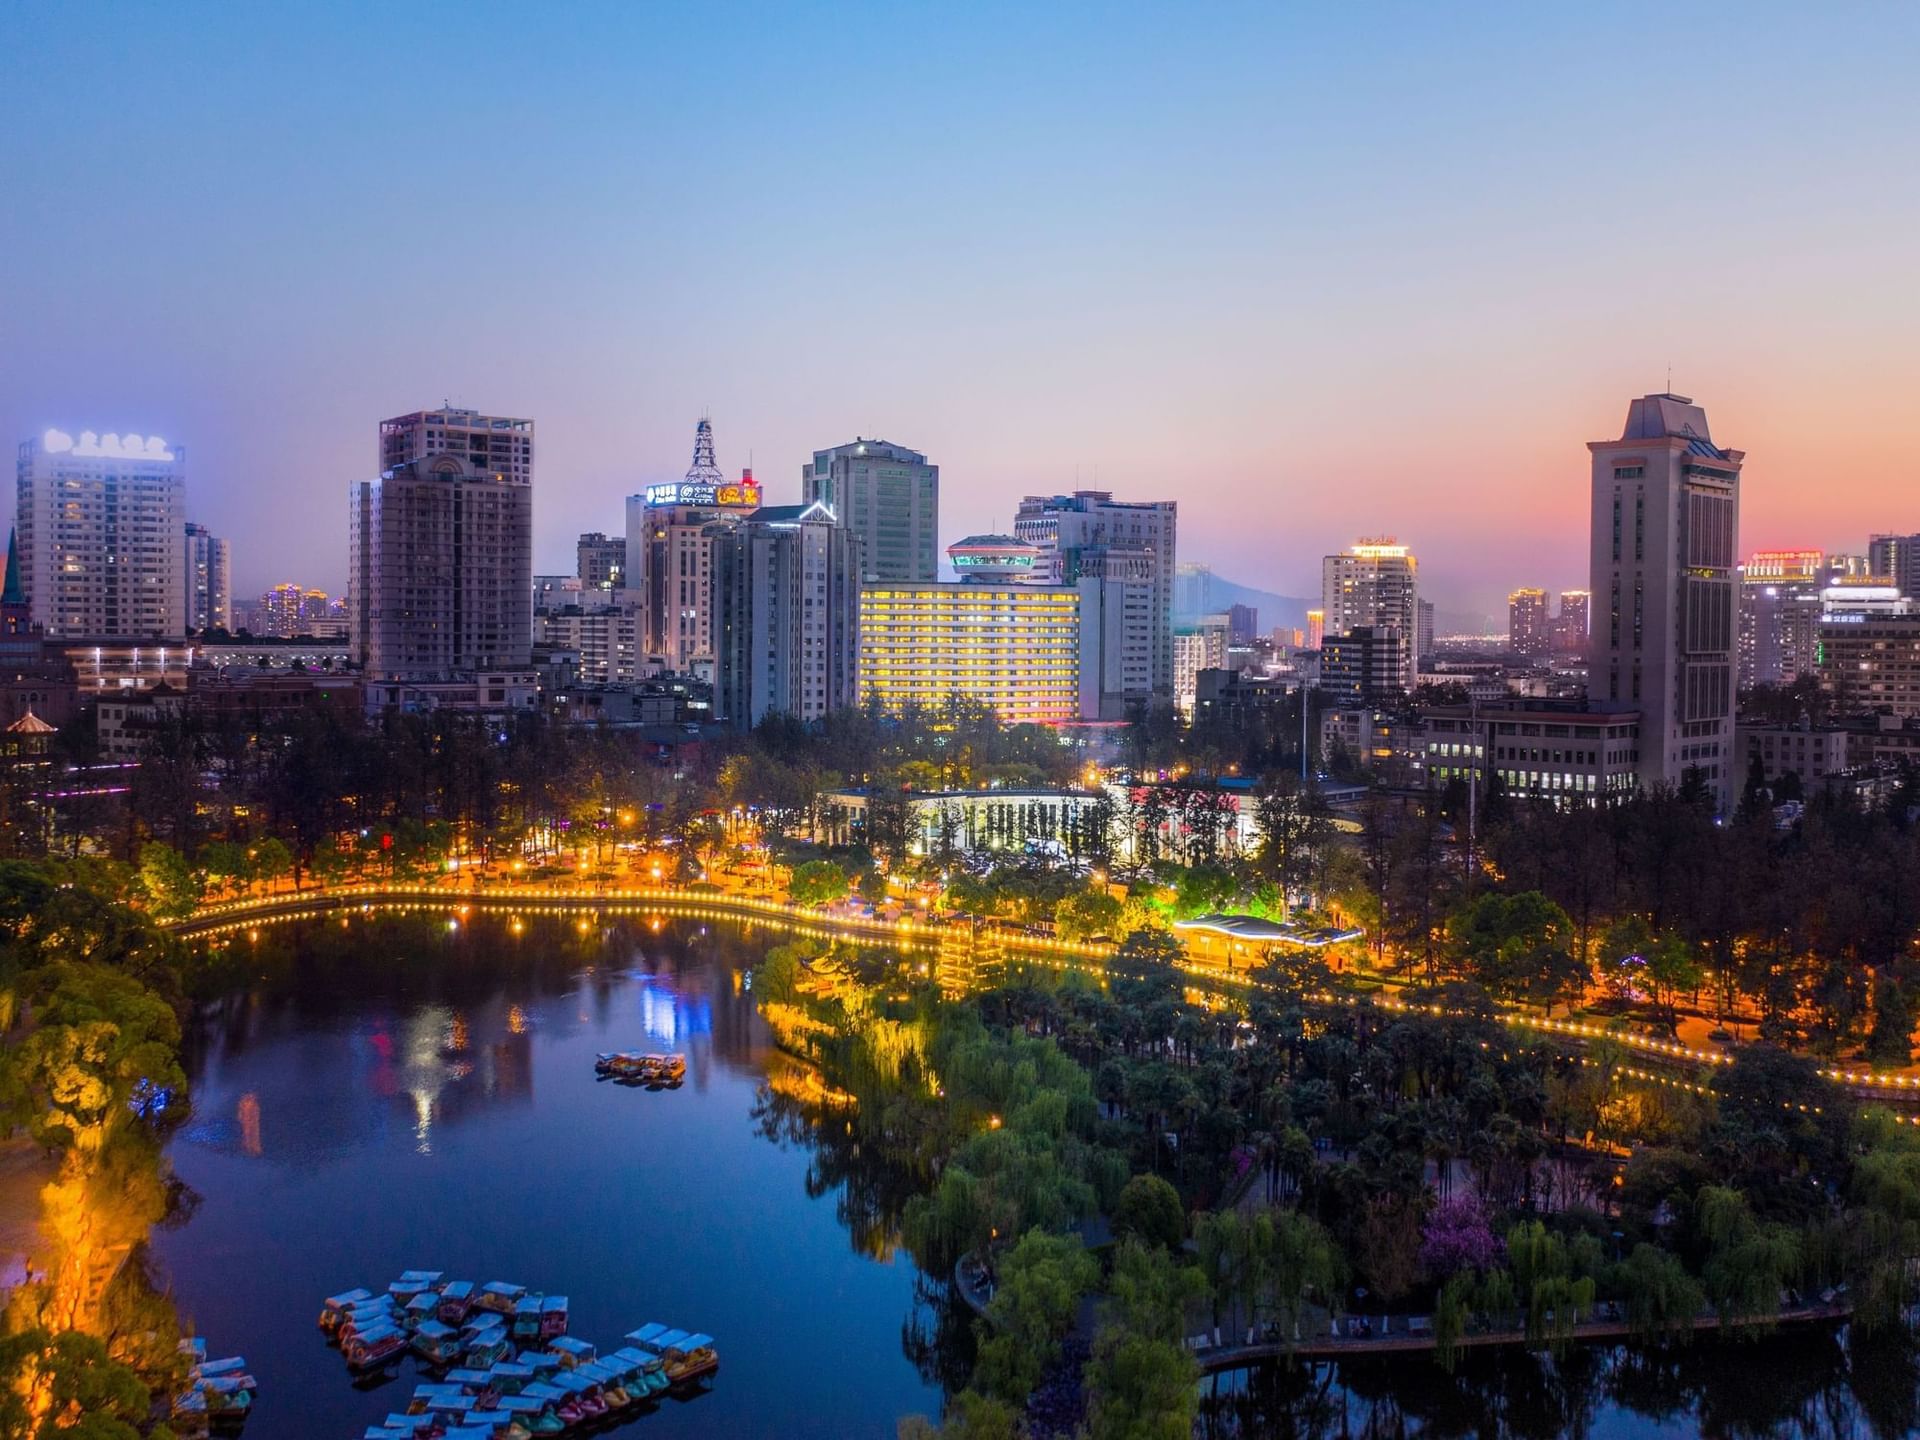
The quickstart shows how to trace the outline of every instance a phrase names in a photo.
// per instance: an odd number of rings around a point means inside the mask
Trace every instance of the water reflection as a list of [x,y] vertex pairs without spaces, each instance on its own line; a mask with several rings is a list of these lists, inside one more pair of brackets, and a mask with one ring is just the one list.
[[1863,1336],[1807,1329],[1749,1341],[1703,1342],[1679,1348],[1577,1347],[1560,1358],[1509,1350],[1468,1353],[1450,1376],[1422,1355],[1280,1368],[1210,1381],[1201,1432],[1210,1439],[1253,1435],[1345,1440],[1349,1437],[1479,1437],[1483,1440],[1548,1440],[1552,1437],[1674,1437],[1709,1435],[1739,1440],[1886,1440],[1913,1435],[1920,1424],[1920,1373],[1914,1345],[1904,1333]]
[[[188,1223],[155,1238],[157,1257],[192,1325],[244,1349],[262,1384],[259,1434],[352,1434],[379,1420],[414,1380],[409,1361],[396,1382],[364,1391],[348,1382],[311,1323],[317,1297],[423,1265],[476,1279],[502,1278],[569,1295],[576,1334],[604,1343],[653,1318],[693,1325],[721,1338],[724,1369],[711,1395],[637,1420],[648,1436],[890,1434],[899,1414],[937,1410],[940,1398],[903,1347],[903,1320],[916,1312],[915,1271],[876,1221],[858,1250],[848,1244],[849,1222],[877,1202],[833,1193],[840,1151],[820,1152],[797,1131],[770,1144],[760,1110],[771,1075],[787,1072],[740,977],[764,949],[750,933],[638,918],[579,927],[578,919],[475,913],[450,930],[444,913],[269,929],[220,953],[226,970],[187,1037],[197,1112],[170,1152],[178,1172],[204,1199]],[[595,1081],[593,1053],[615,1048],[682,1052],[688,1079],[679,1091],[649,1092]]]

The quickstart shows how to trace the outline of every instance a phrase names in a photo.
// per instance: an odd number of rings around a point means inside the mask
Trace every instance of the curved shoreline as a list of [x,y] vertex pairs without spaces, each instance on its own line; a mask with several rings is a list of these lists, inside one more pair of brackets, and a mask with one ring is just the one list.
[[[213,936],[352,910],[412,910],[476,908],[500,911],[592,911],[619,914],[651,913],[774,924],[791,932],[934,949],[963,938],[970,948],[985,940],[1001,953],[1059,968],[1100,964],[1114,956],[1115,946],[1076,943],[999,927],[971,929],[948,923],[905,919],[894,921],[802,910],[793,902],[662,885],[570,891],[495,882],[459,885],[367,881],[353,885],[218,902],[163,926],[183,939]],[[1502,1008],[1494,1015],[1505,1026],[1559,1037],[1582,1049],[1595,1039],[1620,1044],[1644,1060],[1701,1077],[1730,1062],[1732,1056],[1576,1020],[1562,1020]],[[1920,1076],[1878,1076],[1823,1066],[1821,1076],[1855,1098],[1870,1102],[1920,1107]],[[1353,1004],[1365,999],[1388,1010],[1440,1014],[1439,1007],[1410,1003],[1384,991],[1365,995],[1333,993],[1314,997],[1332,1004]],[[1246,989],[1257,984],[1249,974],[1189,961],[1179,967],[1193,979],[1227,988]],[[1668,1084],[1674,1080],[1627,1067],[1633,1078]]]

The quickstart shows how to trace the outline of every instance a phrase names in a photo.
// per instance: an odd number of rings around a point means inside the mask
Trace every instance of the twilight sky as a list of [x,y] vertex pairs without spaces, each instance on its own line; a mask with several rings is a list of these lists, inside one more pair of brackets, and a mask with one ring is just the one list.
[[1584,585],[1588,440],[1617,434],[1630,396],[1672,385],[1706,405],[1717,440],[1747,450],[1741,546],[1861,547],[1870,528],[1920,529],[1910,449],[1920,408],[1920,8],[1902,4],[890,6],[118,5],[24,1],[0,12],[6,118],[0,125],[0,434],[13,441],[52,426],[162,434],[190,451],[189,514],[232,539],[239,596],[281,580],[344,587],[347,482],[372,470],[378,419],[443,401],[536,418],[536,571],[570,570],[575,533],[621,526],[623,495],[686,469],[695,417],[711,410],[725,469],[752,463],[773,500],[792,499],[811,449],[875,434],[928,452],[943,468],[942,542],[1007,521],[1020,494],[1086,485],[1181,502],[1180,554],[1249,585],[1315,594],[1320,556],[1365,532],[1411,542],[1441,609],[1493,612],[1515,584]]

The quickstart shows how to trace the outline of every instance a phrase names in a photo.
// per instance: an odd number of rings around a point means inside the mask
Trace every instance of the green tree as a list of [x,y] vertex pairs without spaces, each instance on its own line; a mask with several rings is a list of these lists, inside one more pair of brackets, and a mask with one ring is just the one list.
[[44,1330],[32,1329],[0,1338],[0,1434],[32,1440],[138,1440],[150,1416],[149,1391],[132,1369],[112,1359],[103,1340],[73,1330],[51,1335]]
[[1205,1294],[1206,1280],[1196,1269],[1180,1266],[1167,1251],[1124,1240],[1116,1252],[1108,1299],[1085,1372],[1088,1440],[1190,1440],[1198,1406],[1198,1366],[1183,1343],[1188,1306]]
[[1131,1178],[1122,1190],[1112,1218],[1115,1235],[1134,1238],[1143,1245],[1165,1249],[1178,1249],[1187,1235],[1186,1215],[1177,1190],[1161,1176],[1144,1174]]
[[839,900],[846,896],[849,888],[845,871],[833,861],[821,859],[806,862],[794,868],[789,887],[790,896],[795,904],[803,906],[816,906]]
[[185,857],[173,846],[153,840],[142,847],[140,857],[140,878],[155,914],[164,919],[182,918],[192,913],[201,899],[201,882]]
[[1577,1000],[1587,980],[1586,966],[1568,949],[1574,926],[1563,909],[1536,890],[1513,895],[1491,893],[1480,896],[1457,911],[1447,925],[1449,942],[1468,975],[1498,997],[1544,1004],[1549,1010],[1555,1002]]
[[1098,1280],[1098,1265],[1074,1236],[1061,1236],[1033,1228],[1000,1260],[999,1283],[989,1307],[989,1321],[980,1342],[973,1387],[1016,1408],[1023,1407],[1047,1368],[1058,1360],[1062,1340],[1074,1323],[1081,1298]]

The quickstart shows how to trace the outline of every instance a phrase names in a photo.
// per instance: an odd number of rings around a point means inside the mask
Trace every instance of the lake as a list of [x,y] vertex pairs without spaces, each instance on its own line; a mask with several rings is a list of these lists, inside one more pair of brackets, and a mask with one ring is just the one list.
[[[903,1351],[903,1326],[916,1309],[916,1269],[904,1253],[884,1260],[856,1250],[833,1187],[818,1183],[813,1146],[768,1138],[768,1077],[786,1065],[757,1015],[744,976],[773,938],[691,922],[471,915],[451,928],[445,916],[318,922],[265,930],[227,950],[254,982],[209,1008],[190,1036],[195,1118],[171,1143],[172,1165],[197,1198],[186,1220],[155,1235],[156,1257],[184,1316],[219,1354],[243,1352],[262,1387],[250,1435],[350,1436],[405,1404],[418,1377],[409,1359],[391,1384],[360,1390],[314,1323],[323,1296],[360,1285],[378,1289],[410,1267],[476,1280],[502,1279],[570,1297],[572,1332],[607,1349],[651,1319],[715,1335],[723,1365],[709,1392],[632,1420],[635,1435],[891,1435],[899,1414],[938,1410],[940,1395]],[[689,1071],[679,1090],[638,1090],[595,1079],[595,1052],[624,1048],[683,1051]]]

